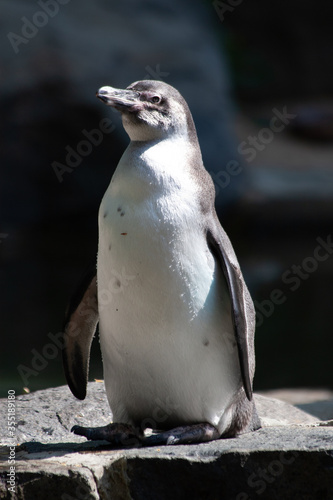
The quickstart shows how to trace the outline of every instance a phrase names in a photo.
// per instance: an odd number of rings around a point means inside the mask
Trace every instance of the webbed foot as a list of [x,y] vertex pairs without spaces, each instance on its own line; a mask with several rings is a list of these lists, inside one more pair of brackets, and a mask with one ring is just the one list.
[[176,428],[146,437],[142,443],[144,446],[167,445],[184,444],[197,443],[215,440],[220,437],[218,430],[210,424],[206,423],[201,423],[192,425],[176,427]]
[[71,430],[74,434],[85,436],[89,440],[105,440],[116,446],[141,446],[142,434],[131,425],[118,423],[111,424],[100,427],[85,427],[74,425]]

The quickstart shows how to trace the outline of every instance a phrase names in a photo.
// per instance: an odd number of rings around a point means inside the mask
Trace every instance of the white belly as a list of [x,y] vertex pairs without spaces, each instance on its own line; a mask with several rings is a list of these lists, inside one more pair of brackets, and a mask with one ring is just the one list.
[[177,194],[131,199],[120,194],[116,183],[111,184],[102,201],[99,217],[98,292],[100,320],[100,334],[106,391],[115,421],[157,428],[200,422],[208,422],[219,427],[221,431],[230,424],[231,415],[229,408],[235,395],[242,385],[230,311],[230,302],[224,278],[209,251],[203,234],[190,206],[180,213],[178,208],[183,201]]

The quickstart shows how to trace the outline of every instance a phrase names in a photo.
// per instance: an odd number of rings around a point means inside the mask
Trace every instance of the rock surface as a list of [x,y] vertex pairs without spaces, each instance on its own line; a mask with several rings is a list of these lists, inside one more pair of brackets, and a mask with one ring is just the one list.
[[333,391],[325,389],[281,389],[277,390],[266,391],[262,393],[264,396],[280,400],[297,406],[297,407],[320,420],[329,420],[333,418]]
[[[7,487],[11,438],[2,438],[0,473],[0,498],[33,499],[37,498],[58,499],[134,499],[155,500],[171,498],[176,499],[232,499],[243,500],[257,498],[273,500],[278,499],[331,499],[333,492],[333,433],[332,422],[319,422],[316,418],[287,403],[260,395],[255,396],[259,414],[264,427],[256,432],[229,439],[196,445],[123,449],[111,449],[106,442],[89,442],[68,432],[73,424],[90,425],[103,425],[109,422],[111,417],[104,390],[104,383],[89,383],[86,401],[77,401],[65,386],[41,391],[17,397],[15,405],[17,428],[15,439],[15,480],[16,494],[11,494]],[[7,402],[4,398],[1,402],[1,436],[7,436]]]

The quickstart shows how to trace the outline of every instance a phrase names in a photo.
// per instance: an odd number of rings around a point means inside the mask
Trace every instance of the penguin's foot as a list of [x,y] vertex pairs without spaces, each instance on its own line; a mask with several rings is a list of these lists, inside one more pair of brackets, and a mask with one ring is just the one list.
[[110,424],[100,427],[83,427],[76,425],[72,427],[71,432],[78,435],[85,436],[89,440],[105,440],[118,447],[121,446],[131,446],[135,447],[141,445],[142,435],[132,425],[117,423]]
[[143,441],[143,446],[168,445],[198,443],[219,439],[220,434],[215,427],[207,423],[200,423],[202,424],[197,424],[185,426],[181,426],[168,431],[166,431],[146,437]]

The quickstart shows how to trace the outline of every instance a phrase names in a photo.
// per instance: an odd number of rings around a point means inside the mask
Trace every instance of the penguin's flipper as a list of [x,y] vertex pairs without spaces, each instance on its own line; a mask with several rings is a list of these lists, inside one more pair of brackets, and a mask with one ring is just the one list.
[[254,322],[249,322],[247,315],[248,299],[246,294],[247,290],[236,258],[232,247],[228,237],[220,225],[216,224],[214,228],[207,231],[207,242],[213,254],[219,263],[222,269],[227,282],[231,301],[232,313],[232,318],[234,326],[236,343],[238,350],[238,354],[243,385],[248,400],[252,401],[252,387],[249,370],[249,360],[248,347],[249,329],[254,327]]
[[79,399],[84,399],[86,395],[86,389],[88,377],[90,350],[93,337],[95,333],[98,320],[97,286],[96,277],[96,265],[92,270],[86,274],[70,303],[66,316],[64,327],[64,338],[63,361],[64,369],[68,385],[73,394]]

